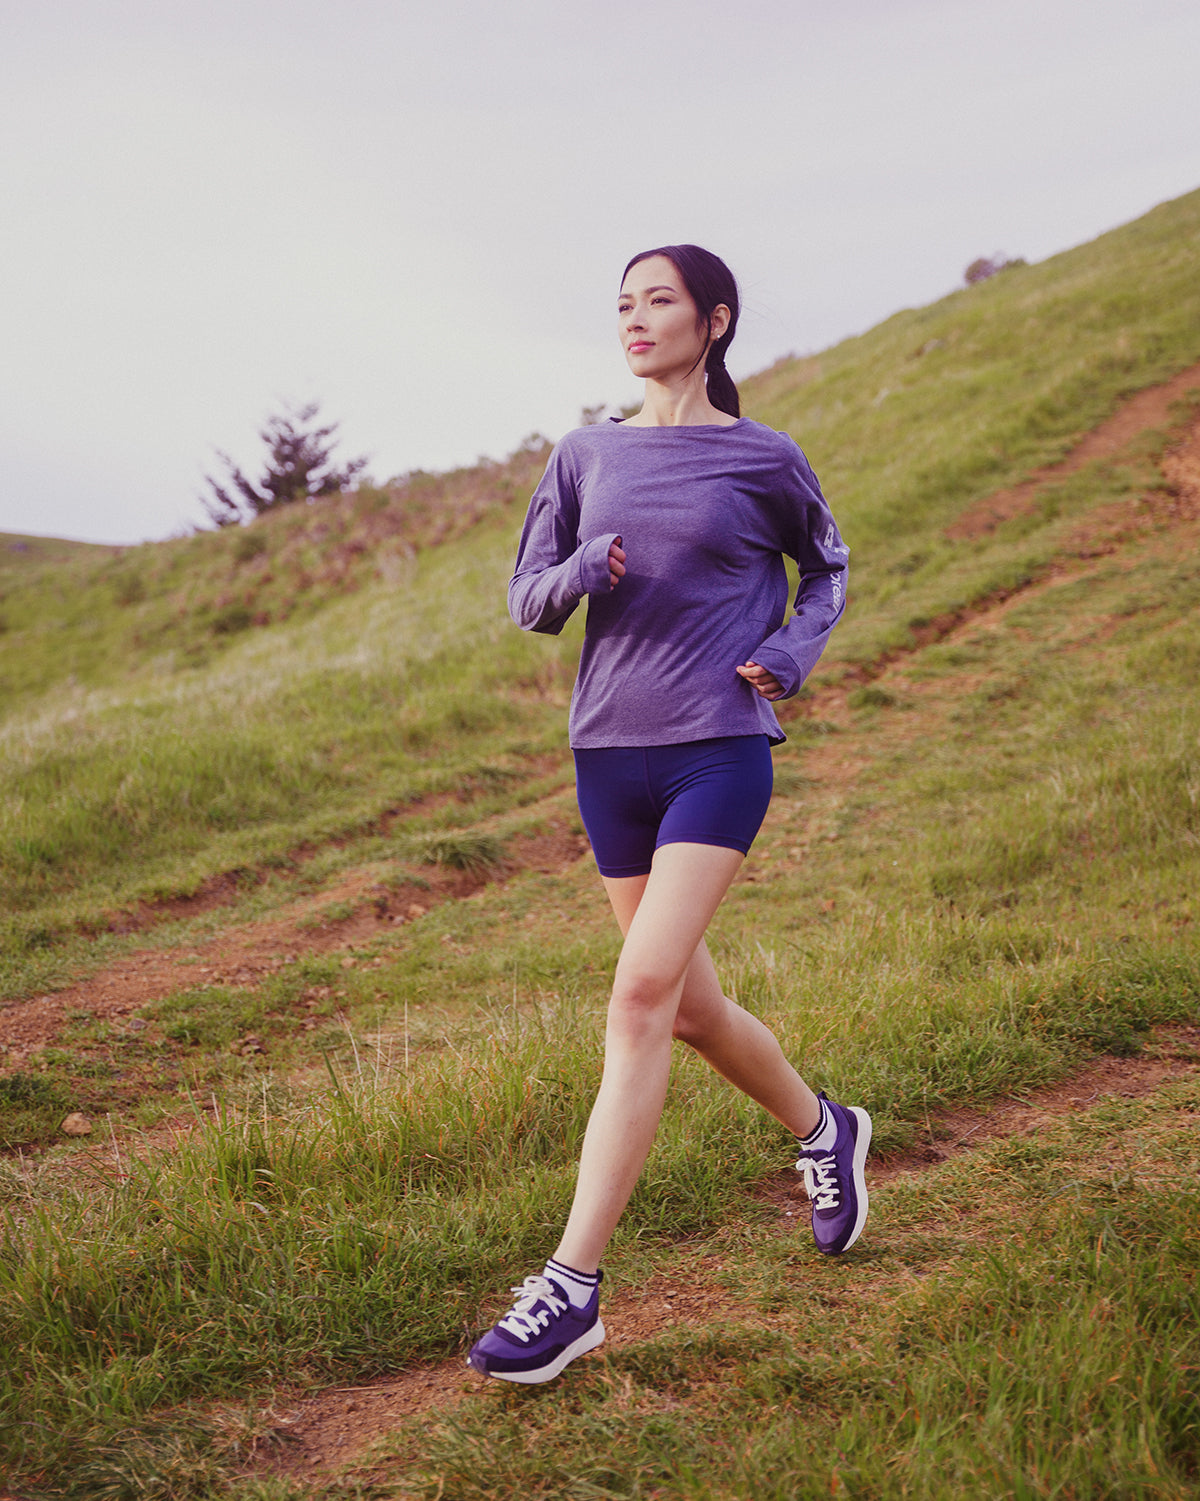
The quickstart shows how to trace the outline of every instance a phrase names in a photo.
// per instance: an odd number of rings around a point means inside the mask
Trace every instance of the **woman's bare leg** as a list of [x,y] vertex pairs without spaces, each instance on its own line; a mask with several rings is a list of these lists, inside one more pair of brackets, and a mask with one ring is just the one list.
[[736,852],[706,845],[674,844],[659,848],[650,876],[604,880],[625,942],[617,968],[607,1025],[604,1074],[586,1134],[573,1208],[555,1258],[582,1271],[594,1271],[636,1182],[656,1132],[666,1093],[673,1035],[687,1042],[716,1069],[802,1138],[820,1121],[820,1103],[784,1056],[771,1030],[723,994],[702,936],[742,859]]
[[775,1034],[765,1024],[724,994],[705,943],[701,941],[690,965],[673,1034],[697,1051],[716,1071],[757,1102],[801,1140],[820,1124],[821,1110],[818,1099],[785,1056]]
[[[821,1121],[817,1098],[785,1056],[772,1030],[724,994],[706,945],[701,938],[688,969],[673,1035],[696,1050],[716,1071],[757,1102],[801,1140]],[[628,932],[648,877],[602,878],[622,934]]]
[[603,1076],[585,1136],[572,1211],[554,1258],[582,1272],[594,1271],[641,1172],[660,1118],[668,1082],[673,1031],[689,967],[706,928],[742,861],[739,852],[709,845],[673,844],[659,848],[625,933],[608,1011]]

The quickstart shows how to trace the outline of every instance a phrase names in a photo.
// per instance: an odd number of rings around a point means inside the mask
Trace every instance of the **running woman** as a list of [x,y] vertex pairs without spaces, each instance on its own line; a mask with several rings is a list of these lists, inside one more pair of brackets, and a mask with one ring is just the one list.
[[[785,739],[770,702],[794,695],[815,664],[844,608],[848,553],[806,458],[791,437],[740,416],[739,396],[724,362],[740,314],[737,282],[720,258],[691,244],[644,251],[627,265],[618,300],[618,331],[630,369],[646,383],[638,414],[578,429],[558,443],[531,501],[509,590],[509,611],[521,628],[557,634],[586,595],[587,625],[569,721],[581,813],[623,940],[607,1016],[603,1075],[585,1135],[573,1204],[562,1238],[542,1272],[524,1279],[513,1308],[473,1346],[467,1362],[481,1373],[513,1382],[544,1383],[605,1338],[599,1311],[600,1260],[648,1156],[664,1104],[673,1037],[687,1044],[797,1136],[818,1249],[837,1256],[857,1241],[869,1208],[863,1168],[872,1129],[867,1112],[814,1094],[785,1057],[769,1027],[724,995],[703,936],[766,815],[772,784],[771,746]],[[793,616],[787,621],[784,554],[797,561],[800,578]]]

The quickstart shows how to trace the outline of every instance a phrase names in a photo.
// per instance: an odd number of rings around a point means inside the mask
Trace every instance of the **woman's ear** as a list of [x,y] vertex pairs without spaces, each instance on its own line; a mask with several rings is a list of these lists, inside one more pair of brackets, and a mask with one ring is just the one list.
[[713,341],[721,338],[728,329],[731,319],[730,309],[724,304],[719,304],[712,310],[711,321],[711,337]]

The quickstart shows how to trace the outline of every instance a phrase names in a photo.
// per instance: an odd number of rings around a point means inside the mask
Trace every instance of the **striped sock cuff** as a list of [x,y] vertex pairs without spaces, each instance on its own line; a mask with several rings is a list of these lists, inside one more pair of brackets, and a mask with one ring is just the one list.
[[584,1308],[590,1301],[595,1290],[601,1279],[601,1273],[583,1273],[551,1258],[546,1264],[544,1274],[558,1283],[567,1293],[573,1307]]
[[821,1110],[820,1121],[812,1133],[801,1141],[802,1148],[819,1151],[831,1149],[836,1139],[837,1124],[824,1098],[819,1096],[818,1100]]

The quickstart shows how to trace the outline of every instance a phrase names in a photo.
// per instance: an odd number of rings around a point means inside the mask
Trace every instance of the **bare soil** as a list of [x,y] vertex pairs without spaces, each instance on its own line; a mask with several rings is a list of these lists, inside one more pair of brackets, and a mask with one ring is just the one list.
[[[31,1054],[53,1042],[76,1013],[110,1021],[130,1014],[149,1003],[196,986],[223,984],[251,987],[299,956],[361,947],[384,930],[416,922],[442,903],[464,900],[491,882],[504,880],[518,870],[559,871],[585,854],[586,842],[564,819],[552,820],[546,833],[513,839],[504,865],[487,874],[431,868],[421,885],[381,886],[372,876],[351,871],[332,886],[287,905],[268,919],[234,925],[209,939],[188,944],[184,951],[147,946],[74,985],[0,1006],[3,1029],[3,1061],[9,1071],[20,1066]],[[164,904],[175,919],[224,905],[230,898],[214,885],[195,897]],[[321,917],[326,908],[355,904],[349,916],[325,922]]]
[[967,539],[991,533],[1004,522],[1034,509],[1038,492],[1098,460],[1114,457],[1145,432],[1170,428],[1177,420],[1178,405],[1200,392],[1200,365],[1193,365],[1163,384],[1138,392],[1089,433],[1059,463],[1043,467],[1017,486],[992,494],[964,511],[946,531],[950,538]]

